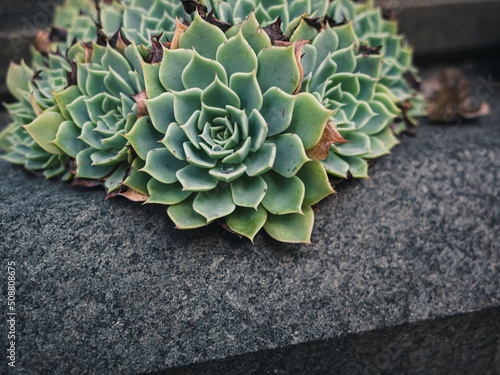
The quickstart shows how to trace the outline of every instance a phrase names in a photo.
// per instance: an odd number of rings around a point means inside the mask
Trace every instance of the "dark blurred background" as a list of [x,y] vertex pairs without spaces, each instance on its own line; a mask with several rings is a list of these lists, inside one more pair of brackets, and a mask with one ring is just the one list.
[[[435,62],[471,59],[500,53],[500,0],[377,0],[380,5],[395,12],[400,20],[401,29],[415,49],[417,64],[426,65]],[[0,99],[4,100],[8,99],[4,81],[5,74],[10,60],[18,62],[23,58],[29,59],[29,47],[38,30],[49,26],[54,7],[64,0],[0,0]]]

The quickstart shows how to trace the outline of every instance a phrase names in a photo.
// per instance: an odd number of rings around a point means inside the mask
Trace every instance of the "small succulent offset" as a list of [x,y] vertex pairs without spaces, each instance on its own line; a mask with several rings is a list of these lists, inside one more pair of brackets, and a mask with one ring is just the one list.
[[286,47],[274,47],[266,33],[257,32],[260,28],[253,15],[242,24],[240,32],[229,38],[216,26],[209,24],[197,14],[189,27],[179,24],[169,50],[163,46],[161,61],[144,67],[147,98],[144,102],[147,110],[126,136],[138,156],[125,185],[149,197],[146,202],[169,205],[168,214],[180,230],[205,226],[217,219],[224,218],[230,230],[252,239],[262,227],[275,239],[286,242],[309,242],[313,223],[313,213],[311,207],[333,192],[324,169],[319,161],[308,158],[306,152],[319,142],[332,111],[327,110],[309,93],[298,93],[301,85],[300,43],[293,43]]

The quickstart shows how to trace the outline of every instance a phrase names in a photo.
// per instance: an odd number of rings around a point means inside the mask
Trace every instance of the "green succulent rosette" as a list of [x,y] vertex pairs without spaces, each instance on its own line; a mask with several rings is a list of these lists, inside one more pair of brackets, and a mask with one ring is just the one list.
[[[55,105],[55,101],[52,95],[52,90],[62,90],[67,84],[67,70],[71,71],[71,64],[63,57],[52,53],[47,59],[47,65],[44,70],[35,72],[23,62],[19,65],[12,63],[9,68],[7,76],[7,88],[18,101],[12,104],[4,104],[13,122],[0,133],[0,145],[6,152],[1,158],[15,164],[22,165],[29,170],[42,171],[47,178],[60,176],[65,180],[71,179],[71,174],[66,171],[65,166],[68,160],[67,156],[51,144],[37,143],[30,134],[33,122],[45,111],[52,112]],[[49,113],[46,117],[55,116]],[[45,133],[40,135],[44,137]]]
[[330,119],[345,142],[332,144],[327,158],[322,162],[328,172],[337,177],[346,178],[349,174],[356,178],[368,178],[368,160],[375,159],[387,154],[398,142],[391,129],[392,124],[401,111],[396,105],[397,101],[386,86],[381,83],[381,70],[383,58],[380,54],[360,54],[360,43],[355,34],[351,23],[334,27],[327,26],[319,32],[317,28],[310,26],[302,19],[292,36],[291,40],[313,39],[312,43],[304,45],[302,62],[304,74],[303,90],[314,94],[326,107],[335,112]]
[[144,66],[147,99],[145,103],[147,111],[126,135],[138,157],[134,162],[129,176],[123,184],[147,197],[147,203],[169,205],[168,214],[179,229],[187,229],[202,227],[222,218],[231,230],[252,240],[262,227],[275,239],[285,242],[309,242],[314,219],[311,207],[333,192],[321,163],[308,157],[305,151],[318,144],[331,113],[309,93],[296,94],[301,83],[300,46],[274,47],[266,33],[257,33],[259,27],[254,16],[245,22],[237,34],[229,38],[217,27],[206,22],[197,15],[188,29],[181,28],[177,30],[171,49],[163,48],[163,61]]
[[[53,54],[48,55],[49,61],[54,61],[54,68],[39,72],[32,83],[26,79],[34,73],[25,65],[12,65],[8,81],[28,82],[24,87],[11,86],[11,91],[17,95],[20,102],[7,106],[15,122],[1,134],[1,145],[8,152],[3,158],[23,165],[28,169],[50,169],[45,172],[47,177],[53,177],[57,175],[54,170],[56,165],[58,174],[64,174],[64,179],[70,179],[72,175],[81,180],[104,180],[106,189],[111,192],[119,189],[124,176],[130,165],[131,152],[124,134],[130,130],[137,117],[137,105],[133,96],[144,89],[144,82],[141,63],[149,51],[145,48],[132,44],[119,50],[109,44],[102,46],[94,44],[76,44],[68,52],[69,60]],[[35,155],[38,164],[34,165],[31,155]],[[44,164],[45,160],[50,160],[52,164]],[[69,73],[69,77],[61,78]]]
[[413,50],[408,44],[404,36],[398,33],[398,22],[384,19],[381,9],[374,6],[373,1],[371,1],[366,4],[356,4],[349,0],[336,0],[330,4],[327,15],[335,21],[341,23],[345,18],[349,21],[353,20],[353,28],[360,41],[368,47],[373,48],[381,47],[380,52],[384,56],[380,82],[390,89],[396,98],[401,101],[407,100],[411,98],[415,95],[415,89],[409,86],[405,78],[405,73],[416,73],[416,69],[413,65]]
[[[144,89],[144,81],[141,67],[141,63],[147,51],[132,44],[120,50],[114,48],[109,44],[102,46],[94,44],[77,44],[69,50],[69,57],[76,62],[76,83],[61,91],[53,93],[57,106],[51,111],[57,111],[58,116],[57,120],[52,119],[51,125],[55,130],[52,134],[51,143],[75,161],[73,172],[78,179],[106,180],[106,187],[110,193],[118,189],[126,171],[130,166],[130,150],[124,134],[129,131],[135,122],[137,115],[137,105],[133,96]],[[33,122],[33,127],[46,128],[50,125],[46,124],[43,114]],[[40,143],[36,133],[30,134]]]

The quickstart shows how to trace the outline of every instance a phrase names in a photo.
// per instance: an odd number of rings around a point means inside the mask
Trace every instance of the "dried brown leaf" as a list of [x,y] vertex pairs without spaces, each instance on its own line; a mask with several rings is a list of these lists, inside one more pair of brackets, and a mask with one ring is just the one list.
[[299,84],[295,91],[294,91],[293,95],[300,93],[302,87],[302,83],[304,74],[303,67],[301,63],[302,55],[302,49],[305,44],[309,43],[309,40],[304,40],[306,41],[302,41],[294,42],[294,50],[295,56],[299,69],[300,75]]
[[324,19],[324,23],[329,25],[329,26],[333,28],[334,27],[345,25],[349,23],[349,22],[345,16],[343,14],[343,19],[341,22],[337,22],[332,18],[330,16],[326,15]]
[[179,43],[180,37],[188,27],[181,22],[180,22],[178,18],[176,16],[176,25],[173,38],[171,43],[170,50],[174,50],[179,48]]
[[81,186],[89,188],[98,187],[104,186],[105,182],[102,180],[89,180],[75,177],[70,184],[70,186]]
[[306,151],[306,154],[310,157],[319,160],[326,160],[329,155],[331,144],[335,144],[350,143],[342,137],[336,128],[333,122],[329,121],[326,126],[318,144],[311,149]]
[[129,189],[124,192],[119,192],[115,195],[117,196],[121,196],[126,198],[134,202],[146,202],[149,198],[149,196],[143,194],[133,189]]
[[370,47],[367,45],[360,45],[358,53],[359,54],[365,57],[367,57],[371,55],[380,55],[380,50],[381,50],[383,46],[371,47]]
[[77,83],[77,65],[74,61],[70,60],[69,60],[72,69],[71,72],[67,72],[67,87],[78,84]]
[[490,107],[488,103],[480,102],[475,98],[471,96],[471,89],[468,81],[461,69],[455,68],[451,68],[443,71],[426,81],[422,85],[422,89],[424,96],[429,102],[426,112],[430,121],[437,122],[453,122],[462,119],[472,119],[489,115],[490,111]]
[[118,30],[112,37],[109,41],[110,46],[122,53],[124,53],[126,47],[132,44],[124,35],[122,31],[122,25]]
[[216,18],[213,14],[213,10],[211,10],[209,14],[204,17],[205,21],[215,26],[216,26],[224,32],[224,33],[232,27],[232,24],[223,21]]
[[85,63],[88,64],[90,63],[93,55],[93,44],[90,42],[86,43],[82,42],[82,46],[84,47],[85,53]]
[[50,35],[47,31],[41,30],[40,30],[35,38],[33,42],[33,46],[34,46],[36,50],[45,55],[48,55],[50,52]]
[[143,91],[135,95],[130,96],[136,101],[137,105],[137,119],[139,119],[142,117],[147,116],[149,115],[147,107],[145,100],[149,99],[148,98],[147,95],[146,90],[143,90]]
[[289,41],[289,37],[284,34],[281,28],[281,17],[277,17],[279,18],[273,23],[263,28],[263,30],[267,33],[270,38],[274,46],[276,42],[287,42]]
[[153,49],[151,50],[149,55],[147,59],[148,62],[153,64],[158,63],[160,63],[163,59],[163,44],[159,41],[163,35],[163,33],[162,33],[158,35],[151,36],[151,41]]
[[206,7],[201,2],[193,0],[181,0],[183,6],[186,13],[190,14],[196,11],[204,18],[206,15],[208,11]]
[[54,43],[55,42],[65,42],[67,39],[67,30],[62,28],[52,27],[51,30],[49,38],[50,42]]

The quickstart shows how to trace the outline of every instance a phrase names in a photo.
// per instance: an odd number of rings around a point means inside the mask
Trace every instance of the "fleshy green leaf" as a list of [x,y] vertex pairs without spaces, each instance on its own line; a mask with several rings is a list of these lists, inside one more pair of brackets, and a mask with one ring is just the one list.
[[162,149],[158,148],[150,151],[147,155],[146,164],[142,171],[147,173],[160,182],[167,184],[179,181],[176,175],[178,171],[187,166],[187,163],[178,159],[174,156],[171,153],[168,149]]
[[226,71],[229,78],[235,73],[249,73],[253,71],[257,68],[257,58],[250,45],[244,38],[241,32],[231,38],[218,48],[216,60],[226,69]]
[[270,137],[282,133],[289,128],[292,120],[293,109],[297,98],[297,96],[290,95],[278,88],[272,88],[264,94],[262,107],[260,113],[266,121],[268,125],[268,137]]
[[155,129],[150,122],[148,116],[145,116],[138,119],[131,131],[125,135],[126,138],[130,143],[134,150],[141,159],[146,160],[148,153],[152,150],[158,148],[158,143],[162,138],[162,134],[155,130]]
[[252,208],[239,207],[231,214],[225,218],[226,222],[230,230],[248,238],[253,242],[254,237],[264,225],[267,219],[267,211],[260,205],[257,210]]
[[294,176],[305,163],[310,160],[307,156],[301,139],[295,134],[283,134],[272,138],[272,142],[276,145],[276,156],[273,168],[274,171],[287,178]]
[[319,160],[313,160],[313,161],[306,163],[299,171],[296,176],[301,179],[305,186],[305,190],[304,205],[310,206],[316,204],[328,196],[334,193],[325,170],[325,169]]
[[316,99],[311,93],[302,93],[297,96],[295,104],[291,123],[287,131],[296,133],[302,140],[305,149],[307,150],[313,148],[320,140],[329,118],[332,114],[332,111],[328,110],[320,103]]
[[302,208],[303,214],[298,214],[276,215],[268,214],[267,220],[264,226],[265,231],[273,238],[281,242],[296,243],[311,243],[311,236],[314,223],[314,215],[313,211],[308,205]]
[[357,132],[353,132],[343,133],[340,129],[339,131],[341,134],[349,143],[341,144],[337,146],[337,153],[344,156],[356,156],[365,154],[371,152],[370,145],[370,141],[368,136],[364,134]]
[[193,165],[190,165],[182,169],[177,172],[177,177],[183,186],[185,191],[209,191],[215,188],[219,180],[208,173],[208,170],[199,168]]
[[256,18],[253,11],[248,18],[241,24],[241,31],[245,40],[250,44],[256,55],[265,48],[270,47],[272,44],[270,39],[267,33],[260,27],[259,23]]
[[204,90],[201,96],[201,101],[206,105],[211,107],[224,108],[228,105],[239,108],[241,103],[239,98],[237,94],[227,86],[221,82],[217,75],[214,81]]
[[174,92],[174,110],[175,118],[179,124],[186,124],[194,114],[196,111],[201,110],[201,98],[202,90],[197,88],[193,88],[180,92]]
[[21,100],[22,96],[21,91],[29,91],[29,83],[33,77],[34,73],[23,61],[20,65],[13,63],[10,64],[9,68],[7,73],[6,84],[10,92],[16,99]]
[[172,205],[168,208],[167,213],[178,229],[193,229],[203,227],[209,224],[206,219],[206,218],[194,211],[193,206],[194,196],[192,196],[178,204]]
[[353,156],[345,156],[344,159],[349,165],[349,170],[353,177],[356,178],[368,178],[368,165],[366,161],[361,157]]
[[337,177],[343,178],[347,178],[347,174],[349,170],[349,164],[345,160],[335,153],[335,146],[331,146],[329,155],[327,159],[322,161],[321,162],[325,168],[328,173]]
[[264,180],[260,176],[254,177],[250,177],[243,175],[231,183],[231,189],[232,193],[233,201],[237,206],[257,209],[257,208],[263,199],[267,191],[267,185]]
[[159,78],[165,89],[169,89],[175,91],[181,91],[185,89],[182,79],[182,73],[193,57],[193,50],[178,49],[174,50],[167,49],[163,47],[163,58],[159,72]]
[[195,51],[190,63],[187,65],[182,74],[182,81],[186,89],[196,88],[205,89],[214,81],[215,77],[218,77],[224,84],[228,83],[227,75],[223,66],[216,61],[208,59],[202,56]]
[[270,212],[276,215],[283,215],[293,213],[302,213],[301,209],[305,194],[305,187],[303,182],[297,177],[285,178],[278,174],[271,171],[262,175],[267,185],[267,192],[261,204]]
[[[145,101],[148,111],[150,117],[154,127],[161,133],[165,133],[172,122],[175,122],[174,107],[174,95],[171,93],[164,93],[159,96]],[[199,98],[198,94],[195,98]]]
[[145,162],[139,158],[136,158],[133,162],[130,168],[129,176],[127,178],[122,184],[126,186],[145,195],[148,195],[147,183],[152,179],[147,173],[140,171],[145,165]]
[[24,127],[37,143],[45,150],[50,153],[59,155],[63,154],[62,150],[56,146],[53,142],[55,139],[60,126],[65,120],[61,113],[57,112],[49,112],[44,113],[38,117],[31,123],[25,126]]
[[196,13],[193,21],[184,33],[180,36],[179,43],[180,48],[190,49],[194,48],[200,55],[213,60],[215,59],[218,47],[227,40],[225,35],[217,26],[212,25],[205,21]]
[[270,47],[261,51],[258,55],[258,63],[257,78],[262,92],[266,92],[272,87],[277,87],[289,94],[293,94],[301,83],[301,72],[294,52],[295,44],[288,47]]
[[77,126],[71,121],[66,121],[61,124],[55,138],[54,144],[59,148],[65,153],[74,158],[76,158],[77,154],[89,146],[84,143],[76,138],[80,135],[81,129]]
[[79,152],[76,158],[77,168],[76,173],[76,177],[80,178],[89,179],[100,179],[105,177],[112,172],[115,167],[114,165],[108,166],[92,166],[93,162],[91,157],[95,150],[91,148],[89,148],[80,152]]
[[256,152],[249,155],[246,159],[244,163],[247,167],[247,172],[246,170],[248,176],[257,176],[267,172],[273,167],[276,156],[276,146],[273,144],[263,144],[261,148]]
[[171,184],[164,184],[160,182],[155,179],[151,179],[148,183],[147,188],[150,196],[146,203],[151,204],[155,204],[172,205],[180,203],[189,197],[193,193],[188,191],[184,191],[182,185],[178,182]]
[[209,171],[211,175],[224,182],[230,182],[234,181],[238,179],[245,173],[247,169],[246,165],[242,164],[229,164],[221,163],[216,166]]
[[236,208],[236,207],[232,199],[231,191],[228,185],[221,183],[217,187],[210,191],[206,192],[202,192],[197,195],[193,203],[193,209],[198,213],[203,216],[209,221],[224,217],[232,213]]

